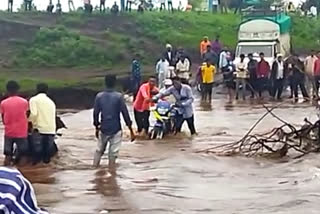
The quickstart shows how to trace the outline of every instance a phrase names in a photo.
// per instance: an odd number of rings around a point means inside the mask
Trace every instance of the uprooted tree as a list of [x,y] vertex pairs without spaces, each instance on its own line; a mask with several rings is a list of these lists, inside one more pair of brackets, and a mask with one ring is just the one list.
[[[197,151],[200,152],[213,153],[219,155],[229,156],[234,155],[243,155],[248,157],[263,156],[263,157],[280,158],[289,155],[295,158],[299,158],[307,154],[320,151],[320,120],[314,123],[312,123],[306,119],[301,127],[298,128],[288,123],[276,115],[272,111],[278,106],[271,108],[264,106],[267,111],[251,128],[243,138],[238,141],[231,143],[220,145],[203,150]],[[261,134],[252,134],[252,132],[259,123],[269,114],[270,114],[282,123],[282,125],[268,132]]]

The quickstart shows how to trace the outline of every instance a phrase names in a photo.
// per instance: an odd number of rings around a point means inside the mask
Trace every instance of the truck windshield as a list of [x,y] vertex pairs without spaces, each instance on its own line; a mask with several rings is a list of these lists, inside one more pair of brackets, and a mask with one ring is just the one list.
[[239,55],[241,54],[245,54],[246,56],[251,53],[255,55],[259,55],[261,52],[264,53],[265,57],[273,57],[273,46],[271,45],[256,45],[258,46],[250,45],[239,45],[237,49],[237,57],[241,56]]

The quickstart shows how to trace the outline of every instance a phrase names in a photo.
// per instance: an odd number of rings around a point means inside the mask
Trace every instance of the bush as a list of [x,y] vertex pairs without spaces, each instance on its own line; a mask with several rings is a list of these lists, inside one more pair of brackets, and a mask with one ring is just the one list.
[[52,29],[48,28],[44,28],[40,29],[35,38],[30,45],[26,45],[18,55],[14,61],[15,65],[19,66],[38,67],[42,66],[51,67],[72,67],[79,66],[102,65],[111,65],[113,61],[117,61],[120,56],[120,53],[116,51],[109,52],[95,44],[92,40],[84,36],[81,36],[76,33],[69,31],[63,27],[57,27]]

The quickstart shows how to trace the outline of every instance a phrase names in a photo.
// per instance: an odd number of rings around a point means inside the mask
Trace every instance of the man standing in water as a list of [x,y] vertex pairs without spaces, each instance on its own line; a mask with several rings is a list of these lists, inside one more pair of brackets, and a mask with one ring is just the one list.
[[[156,78],[157,77],[151,76],[148,82],[141,85],[137,94],[135,101],[133,105],[134,109],[134,115],[138,130],[138,133],[142,135],[144,134],[147,136],[149,132],[149,124],[150,110],[150,106],[153,105],[152,100],[152,96],[158,93],[159,90],[156,86]],[[142,133],[143,129],[145,133]]]
[[153,98],[155,100],[172,95],[175,97],[176,101],[176,105],[178,109],[178,113],[176,116],[176,130],[177,132],[181,132],[182,126],[185,121],[187,121],[187,122],[191,135],[195,135],[196,133],[194,122],[194,117],[193,106],[192,106],[194,99],[191,87],[189,85],[183,84],[182,84],[180,79],[177,77],[175,77],[171,80],[173,80],[173,86],[170,87],[166,90],[161,92]]
[[270,66],[268,62],[264,59],[264,53],[260,53],[259,56],[260,56],[260,60],[257,65],[257,81],[258,87],[259,97],[261,100],[264,91],[268,86],[268,78],[270,71]]
[[115,91],[116,79],[116,75],[106,75],[105,80],[106,90],[98,94],[95,99],[93,117],[94,121],[94,125],[96,128],[96,138],[99,140],[97,149],[94,156],[94,161],[93,163],[94,167],[99,167],[101,159],[109,143],[108,159],[109,157],[109,167],[114,168],[117,159],[121,144],[122,140],[122,132],[120,116],[121,113],[130,131],[131,138],[132,142],[135,138],[135,136],[132,127],[132,122],[129,115],[124,99],[121,93]]
[[248,72],[247,65],[245,62],[245,56],[244,54],[240,54],[240,63],[239,61],[236,65],[236,100],[240,99],[239,98],[240,90],[240,84],[242,87],[241,89],[242,95],[243,100],[245,100],[246,92],[247,80],[248,76]]
[[33,137],[35,142],[40,142],[40,148],[36,150],[36,157],[35,162],[40,161],[39,158],[45,163],[49,163],[54,149],[54,140],[56,132],[56,106],[54,102],[47,96],[49,88],[47,84],[43,83],[38,84],[36,89],[37,91],[37,95],[31,98],[29,102],[30,108],[30,116],[29,118],[32,123],[34,132]]
[[28,150],[28,142],[27,140],[28,130],[27,110],[29,109],[27,100],[23,99],[24,98],[18,96],[17,94],[19,90],[19,86],[17,82],[13,81],[9,81],[6,86],[8,95],[9,97],[1,102],[0,109],[1,114],[3,123],[5,128],[4,151],[5,159],[4,164],[9,166],[12,160],[14,142],[17,146],[18,150],[18,154],[21,155],[25,154]]
[[205,65],[201,67],[202,85],[202,101],[206,102],[211,103],[212,98],[212,94],[214,79],[216,71],[216,69],[214,65],[212,65],[210,60],[207,60]]
[[277,95],[277,100],[281,100],[282,91],[283,91],[284,84],[286,73],[286,66],[283,60],[283,58],[281,54],[277,54],[277,59],[273,62],[270,79],[272,87],[271,90],[271,94],[274,100],[275,99]]
[[253,54],[251,53],[248,54],[249,61],[247,65],[247,67],[249,75],[249,81],[248,81],[250,92],[251,90],[251,98],[254,98],[255,94],[255,92],[257,89],[257,67],[258,61],[253,58]]
[[306,84],[307,92],[310,96],[311,95],[313,94],[315,97],[315,90],[316,92],[314,85],[314,69],[315,63],[318,58],[317,57],[314,53],[313,50],[311,54],[311,55],[306,58],[304,64],[305,71],[306,75]]

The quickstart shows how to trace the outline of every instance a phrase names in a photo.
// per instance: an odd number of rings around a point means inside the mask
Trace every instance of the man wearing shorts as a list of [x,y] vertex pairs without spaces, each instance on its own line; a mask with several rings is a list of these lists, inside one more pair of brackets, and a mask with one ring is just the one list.
[[211,62],[212,61],[208,60],[206,61],[206,65],[202,66],[201,70],[202,76],[202,91],[202,101],[209,102],[211,102],[212,96],[212,90],[213,86],[214,78],[216,71],[215,66],[211,64]]
[[0,105],[0,110],[5,129],[4,146],[4,152],[5,158],[4,165],[10,165],[12,161],[14,144],[18,145],[17,146],[17,157],[20,157],[26,154],[28,150],[28,143],[27,139],[28,131],[28,121],[27,117],[28,107],[28,102],[23,98],[17,95],[19,90],[19,86],[17,82],[13,81],[9,81],[6,86],[8,95],[8,98],[2,101]]

